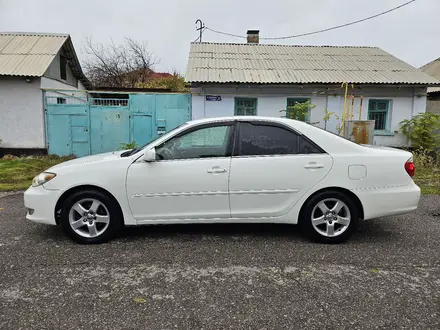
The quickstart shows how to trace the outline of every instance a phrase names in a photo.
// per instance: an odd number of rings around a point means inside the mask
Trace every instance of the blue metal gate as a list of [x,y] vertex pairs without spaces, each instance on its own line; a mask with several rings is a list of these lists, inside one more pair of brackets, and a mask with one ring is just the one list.
[[191,116],[191,94],[130,94],[128,99],[116,99],[98,98],[45,96],[46,118],[46,133],[49,154],[82,156],[117,150],[124,144],[135,142],[138,147],[154,139],[158,136],[189,120]]
[[67,100],[65,97],[47,96],[45,100],[46,107],[45,111],[46,117],[46,137],[48,144],[50,154],[54,154],[62,156],[71,155],[76,155],[81,156],[90,154],[89,115],[89,109],[87,99],[79,97],[69,97]]

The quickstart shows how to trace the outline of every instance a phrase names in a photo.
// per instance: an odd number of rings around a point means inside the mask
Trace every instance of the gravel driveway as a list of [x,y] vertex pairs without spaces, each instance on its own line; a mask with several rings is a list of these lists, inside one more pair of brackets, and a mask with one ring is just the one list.
[[440,217],[432,215],[439,210],[440,196],[423,196],[418,211],[408,215],[385,218],[363,223],[351,241],[342,245],[322,245],[311,243],[301,236],[293,226],[279,225],[211,225],[155,226],[125,229],[119,238],[107,244],[95,246],[83,246],[73,243],[65,237],[59,228],[34,224],[24,219],[22,195],[0,197],[0,329],[310,329],[440,329]]

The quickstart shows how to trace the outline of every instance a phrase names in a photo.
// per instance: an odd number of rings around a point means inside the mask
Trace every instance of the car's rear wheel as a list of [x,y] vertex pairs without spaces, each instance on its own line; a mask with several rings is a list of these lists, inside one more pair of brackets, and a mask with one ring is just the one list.
[[318,242],[325,243],[340,243],[346,241],[353,233],[359,220],[359,213],[351,198],[339,191],[324,191],[312,197],[305,206],[302,216],[301,223],[306,231],[310,238]]
[[67,198],[63,206],[60,219],[62,227],[65,233],[74,240],[79,243],[86,244],[92,244],[103,243],[113,238],[122,225],[122,214],[117,204],[107,195],[99,191],[91,190],[75,192]]

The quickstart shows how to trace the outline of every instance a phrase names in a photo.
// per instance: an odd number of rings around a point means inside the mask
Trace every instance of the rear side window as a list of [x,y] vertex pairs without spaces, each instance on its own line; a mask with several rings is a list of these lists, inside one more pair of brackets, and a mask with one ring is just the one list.
[[300,136],[299,143],[299,154],[318,154],[323,153],[322,149],[320,148],[312,142],[303,136]]
[[297,154],[299,150],[299,140],[300,136],[286,129],[280,127],[261,124],[240,123],[240,130],[238,148],[238,154],[242,156],[267,155]]
[[317,154],[326,153],[320,147],[304,136],[284,128],[267,124],[244,123],[240,123],[238,142],[234,154],[242,156],[284,155],[301,154]]

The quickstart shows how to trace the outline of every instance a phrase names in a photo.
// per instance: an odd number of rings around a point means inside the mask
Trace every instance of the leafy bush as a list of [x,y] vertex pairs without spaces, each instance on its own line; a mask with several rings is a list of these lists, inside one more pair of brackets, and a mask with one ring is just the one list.
[[286,112],[286,118],[302,121],[306,122],[307,116],[310,110],[316,107],[316,105],[310,103],[312,102],[308,101],[306,102],[298,102],[293,105],[295,106],[290,106],[285,109],[279,111],[282,112]]
[[324,124],[324,129],[327,129],[327,122],[330,120],[331,116],[334,116],[336,120],[339,120],[339,116],[334,112],[329,112],[326,106],[324,109],[324,113],[325,113],[323,118]]
[[137,146],[135,141],[128,143],[121,143],[121,145],[120,150],[127,150],[136,148]]
[[424,113],[416,116],[410,119],[406,119],[400,122],[400,130],[407,138],[414,148],[418,149],[422,149],[432,151],[440,145],[440,115],[432,113]]

